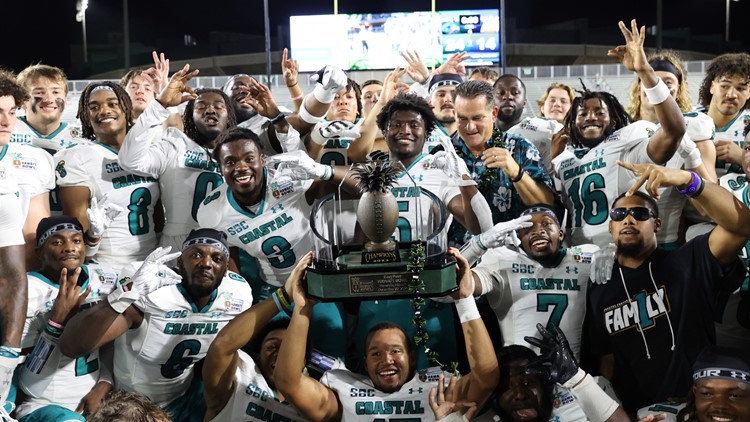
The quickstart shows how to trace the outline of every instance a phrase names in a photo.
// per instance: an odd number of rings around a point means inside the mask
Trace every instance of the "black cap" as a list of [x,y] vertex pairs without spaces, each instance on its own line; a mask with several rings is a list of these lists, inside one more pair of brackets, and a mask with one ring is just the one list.
[[36,232],[36,239],[37,247],[43,246],[46,241],[57,232],[70,230],[80,232],[82,235],[84,231],[81,224],[77,218],[64,215],[56,216],[43,218],[38,224]]
[[453,73],[442,73],[444,74],[434,75],[430,81],[428,89],[428,93],[431,95],[434,91],[441,87],[446,86],[456,86],[464,82],[460,75]]

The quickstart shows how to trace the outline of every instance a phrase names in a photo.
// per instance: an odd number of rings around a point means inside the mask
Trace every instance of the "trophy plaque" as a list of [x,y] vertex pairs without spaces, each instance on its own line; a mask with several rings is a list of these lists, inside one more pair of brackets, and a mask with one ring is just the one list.
[[358,199],[346,199],[340,190],[316,201],[311,212],[311,235],[314,247],[314,261],[307,274],[308,294],[322,301],[337,301],[349,299],[389,299],[413,297],[412,272],[409,267],[411,248],[421,243],[425,251],[424,267],[418,275],[425,288],[420,290],[420,297],[443,296],[457,289],[455,266],[455,260],[446,255],[448,211],[442,201],[429,191],[417,185],[401,163],[379,160],[353,165],[349,169],[359,181],[358,186],[362,196]]

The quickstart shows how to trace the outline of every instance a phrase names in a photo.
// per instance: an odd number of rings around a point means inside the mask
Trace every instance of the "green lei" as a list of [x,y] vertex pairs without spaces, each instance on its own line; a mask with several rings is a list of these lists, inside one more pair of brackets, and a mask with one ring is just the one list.
[[[501,173],[500,171],[489,171],[487,169],[477,178],[472,168],[472,176],[477,183],[477,187],[480,192],[485,192],[491,189]],[[505,148],[505,132],[497,128],[493,128],[492,136],[488,142],[486,149],[493,148]],[[465,153],[463,148],[457,148],[456,151],[458,156],[467,163],[467,154]],[[471,156],[471,161],[475,163],[480,158]]]

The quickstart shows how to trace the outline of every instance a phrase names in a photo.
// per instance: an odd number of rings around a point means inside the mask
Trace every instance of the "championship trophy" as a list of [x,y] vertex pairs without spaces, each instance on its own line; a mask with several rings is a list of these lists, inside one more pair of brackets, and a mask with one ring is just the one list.
[[[418,186],[399,161],[378,160],[350,166],[349,170],[358,181],[361,197],[357,199],[348,198],[339,185],[338,191],[316,201],[312,208],[310,222],[314,253],[313,263],[307,274],[308,294],[322,301],[338,301],[348,299],[380,299],[413,298],[415,273],[419,275],[421,297],[443,296],[457,289],[455,266],[455,260],[447,255],[447,219],[449,215],[445,204],[431,192]],[[409,180],[406,187],[403,182],[395,187],[396,181],[403,174],[402,180]],[[420,260],[419,271],[414,271],[415,258]]]

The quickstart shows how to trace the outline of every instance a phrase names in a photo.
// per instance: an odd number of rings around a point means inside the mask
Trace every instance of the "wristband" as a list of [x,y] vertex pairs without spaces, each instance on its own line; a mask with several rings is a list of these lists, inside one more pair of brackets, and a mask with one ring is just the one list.
[[21,348],[15,348],[8,346],[3,346],[0,346],[0,357],[11,358],[19,358],[21,352]]
[[322,120],[323,120],[323,116],[318,117],[311,114],[307,109],[304,100],[298,112],[299,117],[305,122],[313,125],[317,123]]
[[280,112],[279,114],[269,120],[271,124],[275,124],[279,122],[285,118],[285,117],[284,113]]
[[280,301],[284,308],[287,308],[292,305],[288,295],[282,287],[279,287],[276,291],[277,294]]
[[286,86],[289,88],[291,88],[298,85],[298,82],[293,83],[295,84],[289,85],[287,84]]
[[692,198],[697,198],[701,193],[705,186],[703,179],[697,175],[694,171],[688,170],[691,174],[691,182],[685,189],[681,189],[675,185],[675,189],[680,193],[688,196]]
[[48,323],[49,325],[57,329],[62,330],[64,329],[64,325],[62,324],[60,324],[50,319],[49,318]]
[[658,83],[654,87],[650,88],[642,87],[649,101],[653,105],[660,104],[666,100],[671,96],[671,92],[660,77]]
[[519,170],[520,168],[518,175],[514,178],[510,180],[513,183],[517,183],[522,179],[524,174],[525,174],[525,170],[524,168],[519,166]]
[[[608,420],[614,413],[619,405],[618,403],[599,387],[595,380],[589,375],[584,373],[584,377],[573,387],[569,387],[571,393],[575,398],[589,421],[596,422],[602,422]],[[583,371],[579,369],[579,373],[574,376],[574,380]]]
[[459,316],[460,321],[463,325],[463,323],[479,319],[482,318],[477,307],[475,299],[471,296],[466,298],[461,299],[455,302],[456,309]]
[[320,169],[318,172],[318,176],[321,180],[328,181],[332,179],[334,174],[334,168],[328,165],[321,165],[322,169],[322,174],[320,174]]
[[471,179],[465,179],[461,178],[458,182],[458,186],[461,187],[471,186],[475,186],[477,185],[476,181],[470,178]]
[[285,308],[283,307],[281,303],[278,295],[277,292],[273,292],[271,295],[276,305],[279,312],[285,312]]
[[291,98],[292,101],[296,101],[304,98],[306,94],[302,93],[297,96]]

